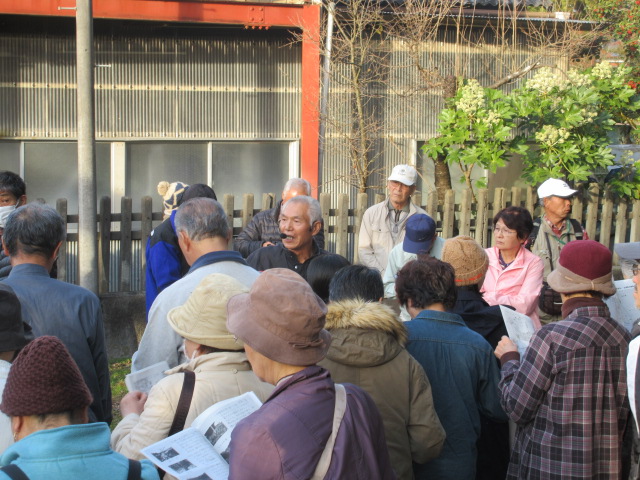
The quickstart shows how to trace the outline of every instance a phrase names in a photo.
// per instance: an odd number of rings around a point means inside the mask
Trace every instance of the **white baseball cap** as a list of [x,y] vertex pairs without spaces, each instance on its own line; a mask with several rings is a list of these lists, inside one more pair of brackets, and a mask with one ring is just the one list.
[[402,183],[408,186],[412,186],[416,184],[417,176],[417,172],[415,168],[409,165],[400,164],[394,167],[391,174],[388,179],[388,181],[397,181]]
[[539,199],[545,198],[551,196],[555,196],[567,198],[573,196],[578,190],[571,189],[568,184],[564,181],[559,179],[550,178],[541,184],[537,191]]

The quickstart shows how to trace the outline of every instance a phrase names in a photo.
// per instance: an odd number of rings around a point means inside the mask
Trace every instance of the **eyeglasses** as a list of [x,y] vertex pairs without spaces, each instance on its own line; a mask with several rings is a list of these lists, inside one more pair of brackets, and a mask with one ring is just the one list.
[[494,227],[494,233],[496,234],[500,233],[505,236],[512,236],[517,234],[517,232],[515,231],[497,227]]
[[633,276],[637,276],[638,274],[639,269],[639,265],[638,263],[634,263],[632,267],[632,272]]

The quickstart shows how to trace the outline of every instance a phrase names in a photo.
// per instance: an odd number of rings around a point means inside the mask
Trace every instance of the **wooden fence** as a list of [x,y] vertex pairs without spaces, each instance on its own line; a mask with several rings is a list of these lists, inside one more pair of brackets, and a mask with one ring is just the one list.
[[[127,292],[144,290],[144,247],[151,230],[162,221],[162,213],[152,212],[152,197],[142,197],[139,213],[133,211],[132,199],[127,197],[121,199],[120,213],[112,213],[111,198],[103,197],[100,202],[98,216],[100,292],[117,291]],[[492,200],[486,190],[479,190],[475,203],[467,190],[457,200],[453,191],[446,191],[443,204],[439,204],[435,192],[427,194],[426,200],[415,194],[413,201],[423,207],[437,222],[439,235],[445,239],[458,235],[470,235],[485,247],[491,246],[492,217],[498,210],[510,205],[520,205],[539,215],[535,194],[532,188],[498,189],[494,191]],[[592,185],[586,193],[574,199],[572,216],[583,224],[590,238],[599,241],[610,249],[615,242],[640,241],[640,201],[624,201],[613,198],[599,191],[597,185]],[[347,194],[337,196],[337,203],[332,204],[331,194],[320,194],[320,200],[325,226],[326,248],[357,262],[357,236],[362,215],[370,205],[367,194],[358,194],[354,209]],[[68,229],[66,244],[61,250],[58,265],[58,278],[72,282],[76,282],[77,256],[77,229],[78,215],[67,215],[65,198],[57,201],[57,209],[67,221]],[[222,203],[236,237],[259,210],[254,210],[254,194],[243,194],[240,209],[236,209],[234,195],[225,195]],[[262,204],[265,210],[274,204],[274,194],[264,194]],[[383,195],[377,195],[374,203],[384,200]]]

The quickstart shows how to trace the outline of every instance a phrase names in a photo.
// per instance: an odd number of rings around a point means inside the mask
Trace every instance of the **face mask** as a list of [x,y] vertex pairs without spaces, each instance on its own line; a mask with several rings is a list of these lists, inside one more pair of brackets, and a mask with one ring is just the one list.
[[17,205],[11,205],[0,207],[0,228],[4,229],[5,228],[7,219],[10,214],[15,210],[18,205],[18,203],[15,204]]

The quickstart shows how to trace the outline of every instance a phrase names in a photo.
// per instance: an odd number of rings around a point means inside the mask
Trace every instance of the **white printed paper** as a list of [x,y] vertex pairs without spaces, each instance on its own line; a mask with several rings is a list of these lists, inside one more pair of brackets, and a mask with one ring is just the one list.
[[626,360],[627,366],[627,374],[628,396],[631,409],[637,428],[638,426],[638,413],[636,410],[636,402],[635,397],[636,387],[635,382],[638,357],[640,346],[640,337],[637,337],[629,343],[628,355]]
[[613,282],[617,290],[616,294],[604,300],[608,307],[612,318],[614,319],[630,332],[635,322],[640,316],[640,310],[637,309],[633,295],[635,286],[631,278],[626,280],[620,280]]
[[148,394],[153,386],[164,377],[164,372],[170,368],[166,361],[162,361],[145,368],[129,374],[125,376],[125,384],[130,392],[133,391],[141,391]]
[[229,473],[228,461],[231,433],[237,424],[247,416],[259,409],[262,404],[253,392],[248,392],[242,395],[219,402],[211,406],[195,419],[191,427],[174,435],[143,449],[142,453],[155,464],[180,480],[227,480]]
[[507,307],[500,305],[500,308],[502,315],[509,337],[516,345],[521,356],[523,356],[525,351],[529,344],[530,339],[535,332],[535,328],[530,317],[513,310]]

